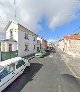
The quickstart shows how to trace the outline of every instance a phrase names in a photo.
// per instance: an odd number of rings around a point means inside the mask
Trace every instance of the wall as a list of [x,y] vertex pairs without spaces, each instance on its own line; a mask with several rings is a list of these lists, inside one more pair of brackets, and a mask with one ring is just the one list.
[[[66,39],[64,40],[64,43],[61,42],[59,44],[59,46],[61,50],[64,47],[64,52],[66,52],[68,54],[73,56],[80,56],[80,40],[71,40],[71,39],[70,40],[69,39]],[[64,44],[64,45],[63,45]],[[62,48],[61,48],[62,47]]]
[[[17,41],[18,42],[17,47],[18,52],[18,56],[23,56],[21,57],[26,56],[28,55],[36,52],[37,50],[37,36],[21,25],[14,22],[13,21],[7,30],[6,33],[6,38],[9,39],[10,39],[10,29],[13,29],[13,39]],[[25,44],[28,44],[29,46],[28,50],[25,51]],[[29,39],[25,39],[25,32],[29,34],[28,35]],[[35,46],[36,49],[34,51],[34,44]],[[34,39],[34,37],[36,37],[35,41],[33,41]],[[15,49],[15,48],[14,47],[14,49]]]
[[[35,42],[33,41],[33,37],[35,36],[30,35],[29,31],[27,31],[29,30],[23,27],[24,26],[19,25],[18,30],[19,30],[18,39],[19,39],[18,42],[18,55],[24,57],[22,56],[27,56],[28,55],[36,52],[36,50],[34,50],[34,44],[36,45],[37,41],[37,37]],[[25,38],[25,32],[28,33],[28,38],[30,39],[25,39],[24,36]],[[25,51],[25,44],[28,44],[28,50]]]
[[70,46],[69,50],[75,52],[80,52],[80,40],[71,40],[70,42]]
[[[6,39],[10,39],[10,29],[13,29],[13,39],[17,41],[18,43],[18,27],[17,23],[13,22],[12,22],[8,28],[6,32]],[[17,45],[17,49],[18,51],[18,47]]]
[[[32,53],[36,53],[37,49],[37,37],[36,36],[31,34],[30,32],[29,34],[29,53],[31,54]],[[34,38],[35,36],[35,40],[34,42]],[[34,46],[35,44],[35,48],[34,50]]]

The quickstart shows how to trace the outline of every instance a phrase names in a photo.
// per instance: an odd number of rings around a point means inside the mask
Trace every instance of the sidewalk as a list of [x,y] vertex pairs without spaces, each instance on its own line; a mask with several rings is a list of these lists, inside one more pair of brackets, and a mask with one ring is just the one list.
[[65,53],[61,51],[58,52],[61,54],[62,59],[66,64],[69,68],[71,72],[72,72],[75,77],[80,78],[80,58],[74,57],[72,57],[72,56]]
[[24,56],[23,58],[24,58],[28,60],[30,60],[34,58],[35,56],[35,54],[31,54],[31,55]]

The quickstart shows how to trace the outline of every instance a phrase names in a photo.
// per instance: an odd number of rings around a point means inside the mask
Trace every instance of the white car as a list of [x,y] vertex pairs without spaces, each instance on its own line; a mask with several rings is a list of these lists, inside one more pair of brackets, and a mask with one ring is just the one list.
[[25,68],[28,66],[29,68],[30,64],[28,61],[28,60],[25,59],[20,57],[16,57],[11,59],[10,59],[0,62],[0,92],[3,90],[11,83],[19,76],[23,73]]

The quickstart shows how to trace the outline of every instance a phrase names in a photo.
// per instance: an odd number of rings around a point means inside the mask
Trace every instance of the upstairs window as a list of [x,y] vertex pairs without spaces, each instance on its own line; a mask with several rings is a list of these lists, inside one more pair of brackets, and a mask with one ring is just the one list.
[[33,41],[35,41],[35,36],[34,39]]
[[10,29],[10,38],[13,38],[13,29]]
[[38,39],[37,41],[37,45],[40,45],[40,41]]
[[28,33],[25,33],[25,37],[23,38],[28,39]]

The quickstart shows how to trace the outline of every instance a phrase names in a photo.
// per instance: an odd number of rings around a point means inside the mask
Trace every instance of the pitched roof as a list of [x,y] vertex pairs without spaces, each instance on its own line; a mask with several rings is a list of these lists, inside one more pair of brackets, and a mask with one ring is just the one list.
[[10,24],[13,22],[9,20],[5,28],[3,29],[6,30],[7,30],[10,25]]
[[33,32],[28,29],[19,23],[15,22],[16,21],[9,20],[5,28],[6,31],[12,22],[17,24],[18,25],[19,25],[26,29],[33,34],[37,36],[39,35],[37,35]]
[[70,40],[80,40],[80,35],[72,35],[68,36],[63,37]]

